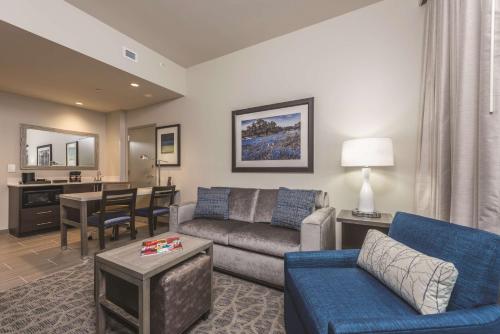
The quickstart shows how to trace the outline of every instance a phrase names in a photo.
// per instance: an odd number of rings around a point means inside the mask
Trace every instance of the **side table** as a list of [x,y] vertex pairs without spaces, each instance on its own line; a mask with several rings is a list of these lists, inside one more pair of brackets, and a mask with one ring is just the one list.
[[369,229],[374,229],[387,234],[393,219],[392,214],[386,213],[381,213],[381,218],[369,218],[354,216],[351,210],[342,210],[337,217],[337,221],[341,223],[342,231],[342,249],[359,249],[362,245],[367,233]]

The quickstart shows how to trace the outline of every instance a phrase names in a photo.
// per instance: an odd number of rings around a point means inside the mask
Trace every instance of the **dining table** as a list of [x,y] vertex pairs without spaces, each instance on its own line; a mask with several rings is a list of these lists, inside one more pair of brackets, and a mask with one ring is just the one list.
[[[60,235],[61,249],[66,250],[68,245],[67,232],[68,226],[72,226],[80,229],[81,247],[81,254],[82,258],[88,257],[88,211],[89,203],[101,201],[102,199],[102,191],[97,191],[95,192],[87,192],[77,193],[61,194],[59,198],[60,206]],[[152,187],[137,188],[137,197],[148,196],[152,194]],[[79,211],[79,221],[72,220],[68,216],[68,210],[75,209]],[[178,195],[178,190],[174,192]]]

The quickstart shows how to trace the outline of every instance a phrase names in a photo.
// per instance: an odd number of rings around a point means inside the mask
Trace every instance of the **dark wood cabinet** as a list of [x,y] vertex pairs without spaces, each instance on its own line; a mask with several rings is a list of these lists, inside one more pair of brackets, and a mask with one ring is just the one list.
[[[60,229],[60,209],[58,203],[50,203],[46,205],[39,205],[35,207],[23,207],[23,200],[26,201],[25,192],[31,192],[42,189],[62,189],[62,193],[77,193],[98,191],[102,188],[100,183],[86,183],[82,184],[47,185],[42,187],[32,186],[9,186],[9,233],[15,236],[20,237],[44,232],[44,231]],[[77,209],[68,215],[75,215],[70,219],[79,220],[79,213]],[[98,210],[97,203],[95,207],[89,206],[89,215]]]
[[19,225],[19,229],[21,233],[28,233],[43,230],[58,228],[60,219],[59,210],[59,206],[55,205],[56,206],[48,206],[33,208],[22,209],[20,213],[20,221],[23,223]]

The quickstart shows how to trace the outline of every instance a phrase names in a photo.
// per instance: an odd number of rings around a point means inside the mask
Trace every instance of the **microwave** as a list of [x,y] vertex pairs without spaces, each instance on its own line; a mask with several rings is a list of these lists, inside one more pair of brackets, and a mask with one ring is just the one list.
[[59,203],[59,197],[63,192],[62,187],[50,188],[35,188],[27,189],[23,190],[22,199],[22,208],[31,208],[36,207],[58,205]]

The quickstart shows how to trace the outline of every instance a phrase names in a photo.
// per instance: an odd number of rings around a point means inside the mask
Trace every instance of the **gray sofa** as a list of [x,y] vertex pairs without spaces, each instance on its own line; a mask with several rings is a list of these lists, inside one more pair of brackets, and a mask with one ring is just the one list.
[[218,269],[274,286],[283,288],[284,282],[284,269],[283,258],[285,253],[289,252],[335,249],[335,209],[330,207],[328,193],[319,191],[316,196],[315,211],[309,216],[303,220],[300,231],[270,225],[277,199],[278,189],[270,189],[232,188],[229,197],[229,220],[204,219],[200,218],[193,219],[196,203],[175,204],[171,207],[170,218],[170,230],[175,232],[212,240],[214,244],[214,266]]

